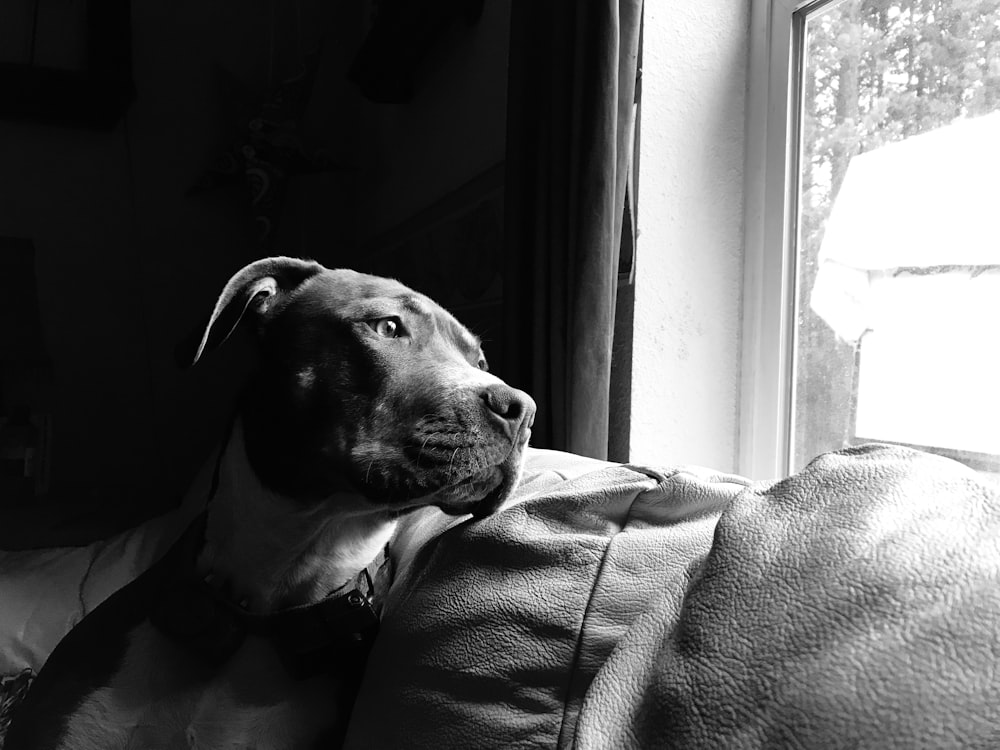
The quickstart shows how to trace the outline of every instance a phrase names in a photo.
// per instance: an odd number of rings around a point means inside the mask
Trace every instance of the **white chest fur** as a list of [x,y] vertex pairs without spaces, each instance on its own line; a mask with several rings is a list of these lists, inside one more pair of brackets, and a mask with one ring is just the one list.
[[[313,747],[338,721],[339,692],[357,688],[339,683],[336,674],[296,680],[288,674],[269,640],[249,635],[222,667],[212,667],[169,639],[147,621],[130,633],[124,660],[108,685],[90,694],[69,719],[61,747],[65,750],[282,750]],[[386,512],[375,509],[363,498],[345,491],[320,503],[302,504],[269,491],[260,484],[247,461],[238,423],[221,459],[218,488],[209,505],[205,543],[196,565],[200,575],[212,574],[213,584],[223,588],[227,597],[258,613],[317,601],[356,576],[384,548],[396,525]]]

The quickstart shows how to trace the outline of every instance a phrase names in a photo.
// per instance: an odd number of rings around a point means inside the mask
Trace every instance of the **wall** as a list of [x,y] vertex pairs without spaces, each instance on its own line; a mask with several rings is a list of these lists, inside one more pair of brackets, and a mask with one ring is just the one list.
[[377,237],[505,159],[507,53],[509,29],[510,0],[491,0],[485,3],[480,20],[470,27],[455,23],[449,34],[439,40],[420,70],[413,99],[405,105],[366,104],[362,114],[369,140],[365,150],[379,161],[363,174],[363,188],[367,198],[362,233],[367,238]]
[[359,101],[355,152],[366,155],[358,176],[358,251],[345,259],[360,270],[394,277],[436,299],[483,339],[492,369],[503,372],[501,341],[502,313],[503,191],[506,124],[507,62],[510,0],[489,0],[474,23],[455,20],[431,44],[415,69],[413,97],[400,105]]
[[[481,17],[473,24],[454,19],[419,47],[413,72],[414,87],[411,99],[401,103],[380,103],[365,99],[348,79],[348,71],[373,21],[370,2],[346,5],[354,10],[340,10],[360,32],[325,47],[315,89],[324,93],[311,101],[305,126],[316,147],[344,166],[346,175],[302,176],[293,180],[289,213],[279,243],[285,249],[309,255],[326,253],[332,261],[358,266],[383,240],[455,190],[501,163],[505,157],[506,71],[510,0],[485,2]],[[330,209],[344,204],[354,226],[337,223],[344,212]]]
[[646,3],[642,76],[642,129],[640,153],[632,394],[631,460],[667,464],[688,463],[735,471],[741,314],[744,110],[747,55],[748,0],[707,0],[698,4]]

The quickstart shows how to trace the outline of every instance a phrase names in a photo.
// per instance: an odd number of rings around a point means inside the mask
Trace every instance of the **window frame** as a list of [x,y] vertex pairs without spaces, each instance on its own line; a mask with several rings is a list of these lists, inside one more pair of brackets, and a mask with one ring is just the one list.
[[[798,216],[799,212],[802,102],[805,32],[808,18],[845,0],[751,0],[745,137],[743,317],[739,409],[738,472],[753,479],[773,479],[787,476],[793,468],[796,390],[796,328],[799,316],[798,281]],[[1000,458],[994,455],[940,447],[897,443],[960,461],[978,471],[1000,474]]]
[[753,0],[750,10],[748,84],[747,88],[744,229],[744,301],[738,455],[738,472],[758,480],[787,475],[787,447],[791,432],[791,317],[794,282],[791,225],[793,142],[788,136],[793,126],[792,23],[796,3],[789,0]]
[[738,457],[738,472],[753,479],[770,479],[787,476],[791,469],[794,428],[795,380],[794,376],[795,328],[798,315],[796,250],[799,174],[802,53],[806,16],[842,0],[751,0],[750,14],[744,186],[744,309],[742,333]]

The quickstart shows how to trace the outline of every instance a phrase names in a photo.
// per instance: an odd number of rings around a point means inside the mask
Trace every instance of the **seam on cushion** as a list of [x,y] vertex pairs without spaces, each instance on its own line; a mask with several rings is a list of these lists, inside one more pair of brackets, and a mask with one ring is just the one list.
[[[595,594],[604,572],[610,550],[618,536],[628,527],[636,502],[640,496],[653,488],[641,488],[636,490],[618,530],[608,538],[596,574],[593,579],[591,590],[581,619],[572,661],[565,686],[563,704],[563,712],[557,742],[557,747],[576,747],[576,726],[572,728],[573,736],[569,745],[564,745],[564,737],[567,733],[567,715],[571,689],[578,671],[584,642],[585,628],[594,606]],[[658,485],[657,478],[644,473],[635,472],[644,479],[654,479],[654,487]]]
[[637,467],[619,463],[607,463],[609,464],[598,466],[591,470],[581,473],[575,474],[571,474],[563,470],[553,468],[544,470],[558,475],[564,481],[574,481],[595,473],[607,471],[611,469],[626,468],[640,474],[644,473],[635,469]]
[[553,468],[549,468],[544,470],[544,472],[540,473],[539,476],[542,476],[546,473],[550,473],[556,475],[560,480],[565,481],[570,481],[573,477],[567,472],[557,469]]

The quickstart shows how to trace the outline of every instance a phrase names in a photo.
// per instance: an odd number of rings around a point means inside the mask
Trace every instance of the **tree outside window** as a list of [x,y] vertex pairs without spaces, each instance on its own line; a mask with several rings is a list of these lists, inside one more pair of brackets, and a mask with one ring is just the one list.
[[[970,414],[968,445],[952,437],[954,426],[928,424],[912,433],[859,435],[859,428],[878,431],[879,409],[895,396],[873,374],[877,362],[898,363],[901,339],[893,339],[892,326],[865,322],[862,314],[880,294],[882,308],[898,311],[923,295],[925,310],[938,305],[954,308],[942,294],[970,300],[966,317],[947,323],[975,344],[968,363],[960,361],[968,348],[948,352],[954,371],[982,375],[967,382],[917,382],[929,369],[915,364],[913,394],[898,395],[913,400],[912,413],[936,419],[920,400],[965,397],[951,412],[974,403],[1000,409],[1000,385],[990,385],[981,371],[1000,366],[1000,315],[989,320],[991,300],[1000,289],[1000,231],[988,232],[983,206],[1000,206],[1000,172],[989,170],[1000,163],[1000,0],[845,0],[806,15],[802,65],[798,210],[798,315],[796,331],[793,468],[799,468],[816,454],[866,439],[883,439],[921,445],[967,461],[978,468],[997,469],[1000,462],[988,439],[971,435],[987,413]],[[907,334],[915,341],[933,342],[933,334],[923,329]],[[849,285],[859,282],[870,299],[862,305]],[[818,282],[830,295],[819,300],[812,295]],[[954,238],[930,247],[931,236]],[[849,268],[843,257],[854,253],[859,259]],[[946,404],[939,411],[944,422],[952,417]],[[941,342],[965,340],[945,334]],[[985,389],[981,394],[968,394],[970,387]],[[843,324],[853,314],[861,321]]]

